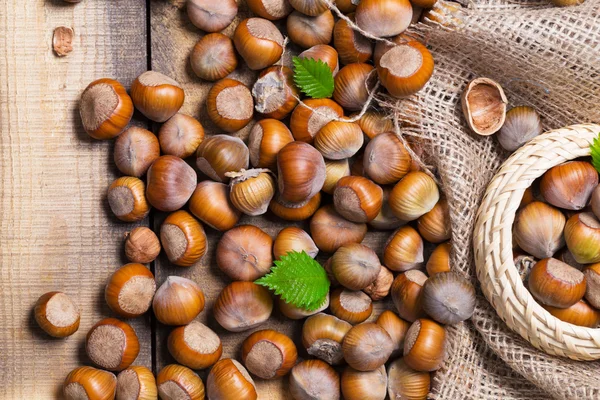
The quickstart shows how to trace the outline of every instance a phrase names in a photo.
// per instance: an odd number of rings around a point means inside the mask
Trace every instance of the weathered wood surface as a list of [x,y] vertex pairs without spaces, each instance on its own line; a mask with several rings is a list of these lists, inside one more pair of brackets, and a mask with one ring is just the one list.
[[[77,103],[81,92],[91,80],[103,77],[114,77],[126,85],[147,68],[146,4],[144,0],[87,0],[76,5],[57,0],[1,0],[0,12],[0,399],[58,399],[63,379],[76,366],[89,363],[83,347],[87,331],[97,320],[111,315],[103,299],[104,284],[108,276],[124,262],[122,255],[122,236],[131,226],[119,222],[110,215],[105,194],[107,187],[117,175],[112,159],[112,143],[91,140],[83,131],[77,111]],[[64,340],[48,338],[36,325],[31,310],[39,295],[52,290],[66,291],[78,303],[82,314],[80,329],[74,336]],[[75,30],[74,51],[65,58],[56,57],[52,51],[52,35],[54,28],[61,25],[70,26]],[[131,322],[139,336],[142,348],[136,363],[151,366],[151,333],[149,319],[138,319]]]
[[[90,327],[101,318],[112,316],[103,299],[103,290],[107,277],[126,261],[122,253],[122,236],[132,225],[119,222],[110,213],[105,195],[108,184],[119,175],[112,161],[112,143],[92,140],[83,132],[77,110],[79,96],[88,83],[101,77],[114,77],[127,86],[149,66],[180,81],[186,90],[186,101],[182,111],[200,119],[208,135],[221,133],[208,119],[204,107],[207,92],[211,85],[195,77],[188,63],[189,53],[201,34],[187,19],[183,0],[152,0],[148,11],[145,0],[86,0],[73,6],[58,0],[4,0],[0,12],[0,260],[0,399],[43,399],[60,397],[62,380],[76,365],[90,365],[84,350],[85,336]],[[204,290],[207,301],[205,310],[199,318],[220,334],[224,345],[224,357],[239,357],[241,341],[252,332],[232,334],[219,327],[212,315],[212,306],[221,289],[231,281],[216,268],[214,248],[221,234],[208,228],[208,254],[196,265],[188,269],[170,265],[163,254],[154,266],[158,285],[170,275],[181,275],[196,280]],[[33,319],[32,308],[39,295],[52,290],[65,291],[76,300],[82,311],[81,327],[75,335],[65,340],[51,339],[40,330]],[[166,364],[174,362],[165,345],[169,330],[147,317],[130,321],[138,334],[142,348],[136,363],[153,367],[155,374]],[[59,25],[70,26],[75,30],[74,51],[63,59],[52,53],[52,31]],[[257,381],[261,400],[288,399],[287,378],[269,382]],[[299,345],[301,322],[291,322],[275,310],[269,322],[257,329],[268,327],[289,333]],[[255,224],[274,237],[287,223],[268,214],[258,218],[245,217],[239,222]],[[379,251],[389,232],[370,232],[364,242]],[[241,68],[231,76],[251,86],[257,73]],[[139,224],[158,228],[165,215],[155,214]],[[231,35],[242,16],[249,14],[241,0],[241,15],[224,33]],[[144,125],[148,122],[136,114],[134,123]],[[251,126],[236,134],[245,139]],[[148,15],[151,22],[150,36],[146,31]],[[307,355],[299,346],[300,358]],[[151,45],[151,54],[147,54],[148,40]],[[307,229],[307,224],[296,224]]]
[[[152,69],[167,74],[182,84],[186,94],[186,100],[181,112],[195,116],[201,121],[208,135],[222,133],[212,123],[205,112],[205,100],[212,83],[200,80],[191,69],[189,61],[189,54],[202,33],[190,23],[185,10],[185,0],[152,0],[151,5],[151,49]],[[272,316],[266,323],[250,331],[233,334],[221,328],[212,316],[212,307],[221,289],[232,281],[216,266],[214,249],[221,235],[219,232],[205,227],[208,240],[208,252],[199,263],[189,268],[183,268],[171,265],[163,254],[155,263],[157,284],[162,283],[170,275],[184,276],[198,282],[204,291],[207,300],[205,310],[198,318],[218,333],[223,342],[224,350],[223,357],[240,359],[241,342],[254,331],[267,328],[275,329],[288,334],[296,341],[301,358],[308,358],[307,354],[300,344],[302,321],[292,321],[281,315],[276,306]],[[268,212],[264,217],[242,217],[239,224],[252,224],[258,226],[274,238],[282,228],[292,225],[299,226],[308,231],[308,223],[293,224],[279,219]],[[287,378],[270,381],[256,380],[260,398],[266,400],[292,399],[287,390]],[[166,347],[166,339],[171,329],[158,324],[156,328],[156,356],[157,370],[174,361]],[[370,232],[364,242],[381,254],[382,246],[390,232]],[[240,68],[230,76],[250,86],[254,83],[257,74],[245,68]],[[238,0],[240,11],[237,19],[223,32],[231,36],[240,20],[249,14],[244,1]],[[251,125],[235,134],[246,140]],[[155,215],[155,227],[157,231],[165,215]],[[375,318],[386,305],[378,304],[372,318]],[[320,255],[319,259],[322,263],[327,259],[327,255]],[[206,377],[206,371],[199,371],[202,377]]]

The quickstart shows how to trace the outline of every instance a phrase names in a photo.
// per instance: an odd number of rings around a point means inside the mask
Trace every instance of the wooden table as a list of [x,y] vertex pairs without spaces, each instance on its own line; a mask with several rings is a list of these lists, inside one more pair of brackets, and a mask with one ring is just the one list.
[[[91,365],[84,348],[85,336],[90,327],[101,318],[112,316],[104,301],[104,285],[111,273],[126,262],[122,247],[123,235],[133,227],[112,217],[106,198],[106,189],[118,175],[112,159],[113,142],[91,140],[83,130],[78,113],[78,100],[83,89],[93,80],[104,77],[116,78],[128,87],[136,76],[150,68],[164,73],[184,84],[186,99],[182,112],[199,117],[208,135],[218,132],[206,116],[203,104],[209,85],[195,77],[187,60],[191,48],[202,34],[188,22],[183,0],[84,0],[76,5],[57,0],[3,0],[0,9],[0,374],[0,399],[44,399],[61,397],[62,382],[70,370],[81,365]],[[212,304],[222,287],[228,283],[215,265],[213,249],[220,235],[208,229],[209,251],[200,263],[189,269],[172,266],[162,257],[151,266],[160,285],[169,275],[181,275],[196,280],[205,291],[207,306],[200,318],[219,333],[224,343],[224,357],[239,357],[239,346],[246,334],[230,334],[220,328],[211,316]],[[32,316],[33,305],[41,294],[55,290],[65,291],[76,300],[82,312],[80,331],[68,339],[51,339],[38,328]],[[155,373],[172,360],[164,344],[169,331],[148,316],[130,321],[140,338],[141,351],[135,364],[149,366]],[[62,25],[74,28],[73,52],[61,59],[52,52],[53,29]],[[262,399],[287,399],[286,379],[273,382],[257,382]],[[292,323],[275,312],[267,325],[291,334],[299,341],[299,322]],[[286,223],[268,218],[244,218],[242,222],[259,225],[274,237]],[[379,248],[387,233],[369,234],[366,243]],[[233,76],[251,85],[256,75],[243,69]],[[152,214],[141,225],[158,227],[164,215]],[[132,123],[156,129],[137,112]],[[232,34],[236,21],[224,33]],[[249,133],[246,129],[237,134],[244,138]],[[241,3],[241,15],[248,13]]]

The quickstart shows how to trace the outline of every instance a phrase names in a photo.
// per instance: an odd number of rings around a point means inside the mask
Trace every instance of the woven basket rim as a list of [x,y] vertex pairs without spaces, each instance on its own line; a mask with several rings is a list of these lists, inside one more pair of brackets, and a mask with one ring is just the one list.
[[536,301],[525,286],[513,261],[512,242],[512,226],[520,203],[525,191],[539,176],[552,167],[576,158],[590,156],[589,146],[600,133],[600,125],[590,124],[580,124],[550,131],[538,136],[512,154],[499,169],[488,185],[477,215],[474,232],[473,241],[477,274],[483,293],[499,315],[513,331],[518,333],[536,347],[550,354],[562,356],[577,360],[589,360],[600,359],[600,329],[595,329],[573,325],[562,321],[553,316]]

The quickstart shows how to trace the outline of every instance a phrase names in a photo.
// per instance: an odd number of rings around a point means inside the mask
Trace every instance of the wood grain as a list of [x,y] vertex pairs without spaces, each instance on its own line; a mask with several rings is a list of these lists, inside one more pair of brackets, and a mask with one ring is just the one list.
[[[117,175],[112,160],[112,143],[91,140],[82,130],[76,104],[81,92],[90,81],[103,77],[114,77],[128,86],[137,75],[146,70],[146,9],[144,0],[88,0],[74,5],[58,0],[3,0],[0,11],[0,150],[0,399],[49,399],[58,398],[64,378],[73,367],[89,363],[83,348],[86,332],[97,320],[110,315],[103,299],[103,287],[108,276],[122,264],[122,236],[131,226],[116,221],[110,214],[105,197],[107,186]],[[51,290],[65,291],[79,304],[82,314],[80,330],[73,336],[64,340],[51,339],[38,328],[33,319],[31,309],[40,295]],[[54,28],[63,25],[75,30],[74,51],[62,59],[52,52],[52,36]],[[136,364],[151,365],[149,320],[131,321],[143,345]]]
[[[205,111],[205,100],[212,83],[201,80],[194,75],[189,63],[189,54],[202,33],[190,23],[184,8],[185,0],[152,0],[151,5],[151,39],[152,69],[168,75],[183,85],[186,95],[186,100],[181,112],[192,115],[201,121],[208,135],[222,133],[212,124]],[[272,316],[266,323],[250,331],[238,333],[228,332],[219,326],[212,314],[212,307],[222,288],[232,281],[220,271],[216,264],[214,249],[222,234],[205,226],[208,240],[208,251],[200,262],[189,268],[183,268],[171,265],[163,254],[156,262],[155,267],[157,284],[162,283],[170,275],[184,276],[199,283],[205,293],[206,305],[198,319],[213,329],[221,337],[224,349],[223,357],[241,359],[240,350],[242,341],[254,331],[269,328],[283,332],[291,336],[296,342],[301,359],[309,357],[301,345],[301,331],[302,321],[292,321],[280,314],[276,306]],[[274,238],[282,228],[293,225],[301,227],[308,231],[308,222],[293,224],[279,219],[271,214],[260,217],[243,217],[238,224],[252,224],[258,226]],[[260,399],[268,400],[291,399],[287,386],[288,382],[287,378],[270,381],[256,379]],[[168,364],[175,362],[166,349],[166,340],[171,328],[157,324],[156,329],[156,361],[158,370]],[[380,254],[384,243],[391,232],[370,232],[364,242]],[[242,66],[229,77],[237,79],[251,87],[258,75]],[[243,1],[238,1],[240,11],[236,19],[224,32],[231,36],[239,21],[250,14]],[[389,303],[377,303],[372,320],[384,309],[389,308]],[[158,214],[155,217],[155,231],[160,230],[160,224],[166,215]],[[250,126],[233,134],[246,140]],[[322,262],[327,259],[327,255],[321,255],[317,258]],[[200,375],[205,378],[208,371],[199,371]]]

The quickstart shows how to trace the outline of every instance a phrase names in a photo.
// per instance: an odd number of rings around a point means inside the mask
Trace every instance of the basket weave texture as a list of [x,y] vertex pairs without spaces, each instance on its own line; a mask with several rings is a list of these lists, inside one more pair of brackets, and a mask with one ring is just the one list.
[[557,319],[538,304],[525,286],[513,260],[512,231],[515,215],[525,191],[533,182],[550,168],[576,158],[589,156],[591,143],[600,133],[600,125],[585,124],[572,126],[551,131],[536,138],[515,152],[504,164],[489,184],[478,213],[473,237],[477,275],[484,294],[508,326],[536,347],[550,354],[567,357],[576,360],[591,360],[600,359],[600,330],[576,326]]

